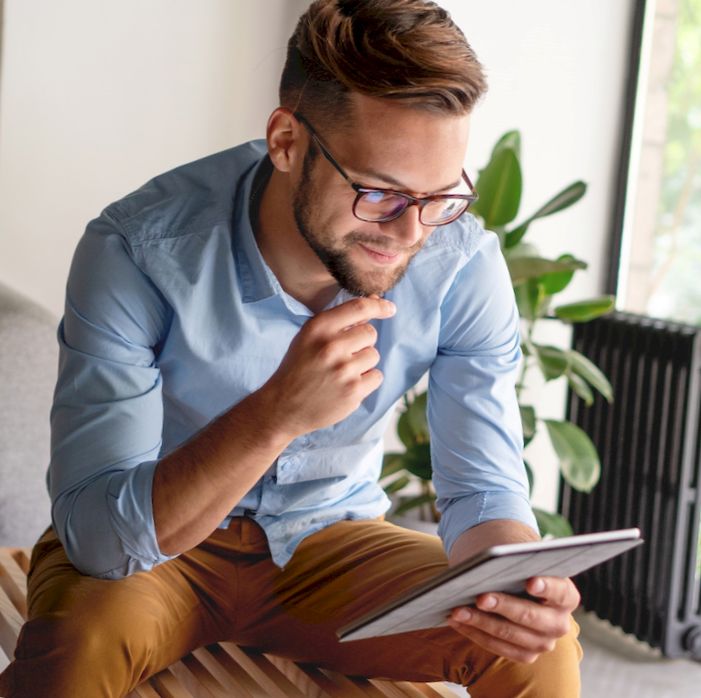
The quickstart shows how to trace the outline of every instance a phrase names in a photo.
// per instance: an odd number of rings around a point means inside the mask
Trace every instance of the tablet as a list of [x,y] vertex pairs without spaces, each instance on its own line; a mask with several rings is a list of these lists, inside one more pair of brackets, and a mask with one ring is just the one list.
[[632,528],[522,543],[500,545],[490,548],[451,568],[338,630],[339,641],[350,641],[447,625],[447,618],[453,608],[473,604],[478,595],[487,592],[502,592],[525,595],[525,581],[535,576],[571,577],[642,543],[639,529]]

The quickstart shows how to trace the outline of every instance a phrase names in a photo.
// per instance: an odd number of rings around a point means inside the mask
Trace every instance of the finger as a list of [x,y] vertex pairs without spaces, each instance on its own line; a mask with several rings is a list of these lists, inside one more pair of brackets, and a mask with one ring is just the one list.
[[526,590],[530,595],[543,600],[543,602],[549,606],[563,609],[570,612],[577,608],[581,599],[579,592],[573,582],[569,578],[549,577],[535,577],[528,580],[526,586]]
[[314,317],[312,321],[317,326],[322,325],[327,332],[334,333],[358,323],[365,322],[371,319],[384,319],[393,316],[397,310],[395,304],[386,299],[366,297],[367,298],[356,298],[328,310],[323,311]]
[[361,393],[364,397],[362,399],[380,387],[384,379],[383,373],[379,369],[373,368],[364,373],[361,377]]
[[500,616],[507,621],[528,628],[537,633],[553,637],[559,637],[567,633],[569,629],[569,612],[559,608],[550,607],[539,602],[506,594],[494,593],[479,595],[476,601],[477,609],[491,616]]
[[462,635],[468,638],[486,650],[496,655],[520,662],[525,663],[531,663],[535,661],[541,653],[518,646],[500,638],[495,637],[476,627],[466,625],[449,619],[447,624]]
[[353,355],[346,365],[348,370],[351,375],[361,375],[376,367],[380,360],[380,353],[373,347],[367,347],[353,354]]

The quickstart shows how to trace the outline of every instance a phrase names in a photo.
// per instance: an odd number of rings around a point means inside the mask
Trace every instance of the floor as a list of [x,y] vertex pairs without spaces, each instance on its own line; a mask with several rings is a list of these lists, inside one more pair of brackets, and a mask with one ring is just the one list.
[[[701,663],[684,660],[673,660],[662,657],[660,653],[588,613],[577,613],[575,617],[581,628],[580,640],[584,650],[584,658],[582,664],[582,698],[701,698]],[[465,690],[455,686],[454,690],[457,696],[467,696]]]

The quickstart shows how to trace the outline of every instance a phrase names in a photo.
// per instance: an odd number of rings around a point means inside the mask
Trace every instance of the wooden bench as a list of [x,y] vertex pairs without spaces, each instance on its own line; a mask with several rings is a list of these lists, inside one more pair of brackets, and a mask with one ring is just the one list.
[[[345,676],[307,664],[298,664],[288,660],[256,652],[229,642],[221,643],[200,648],[142,684],[130,694],[129,698],[228,698],[232,697],[319,698],[366,696],[396,698],[408,696],[416,698],[455,698],[455,694],[442,683],[429,683],[393,682]],[[18,634],[27,614],[26,595],[26,575],[29,563],[29,550],[0,548],[0,660],[1,670],[13,656]]]

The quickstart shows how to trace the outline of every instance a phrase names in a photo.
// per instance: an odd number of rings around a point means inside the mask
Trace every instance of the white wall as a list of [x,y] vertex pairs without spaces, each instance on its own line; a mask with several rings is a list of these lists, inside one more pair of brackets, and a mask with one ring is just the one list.
[[[89,0],[6,0],[0,87],[0,280],[28,294],[58,314],[62,308],[64,284],[72,252],[86,222],[108,204],[162,170],[262,134],[267,114],[275,104],[276,86],[286,40],[306,0],[123,0],[116,2]],[[534,225],[529,236],[547,256],[568,251],[591,263],[591,271],[576,279],[564,297],[573,300],[597,294],[601,289],[620,125],[628,32],[633,0],[570,2],[559,0],[443,0],[487,69],[490,91],[475,112],[467,168],[472,175],[486,163],[492,145],[503,132],[516,127],[522,131],[524,179],[523,215],[529,214],[565,185],[580,178],[590,183],[588,194],[576,207]],[[538,471],[536,502],[547,507],[554,502],[556,483],[554,460],[546,442],[530,448],[530,458]],[[563,408],[563,386],[535,387],[542,416],[561,416]]]
[[[613,190],[626,75],[628,31],[632,21],[633,0],[591,0],[584,2],[553,0],[441,0],[461,28],[487,71],[489,91],[474,113],[466,166],[471,175],[486,164],[495,141],[507,130],[520,129],[522,136],[522,160],[524,187],[520,219],[529,215],[565,186],[580,178],[589,184],[587,195],[571,209],[533,224],[526,239],[534,243],[546,257],[568,252],[590,263],[590,270],[579,272],[568,289],[560,295],[564,303],[601,294],[606,266],[607,235],[613,203]],[[541,433],[528,448],[527,456],[536,473],[535,504],[547,508],[555,505],[558,479],[556,461],[546,436]],[[564,414],[565,386],[561,380],[544,386],[534,379],[529,395],[542,417],[561,418]],[[568,346],[569,334],[555,323],[536,337],[542,342]]]
[[263,134],[268,113],[276,104],[277,81],[284,58],[286,41],[305,2],[285,0],[146,0],[5,0],[0,87],[0,280],[29,295],[58,314],[62,310],[64,284],[73,250],[87,223],[107,205],[163,170]]

